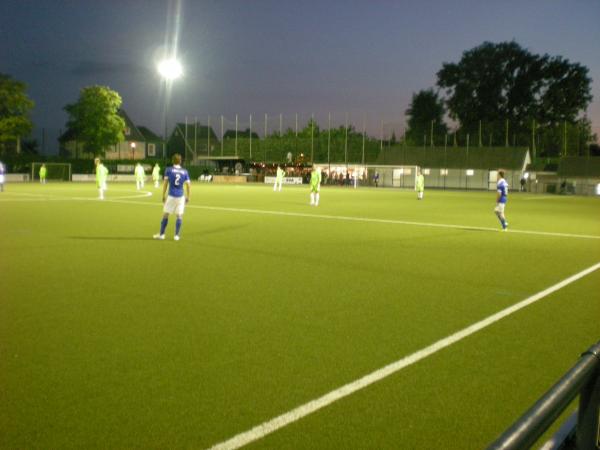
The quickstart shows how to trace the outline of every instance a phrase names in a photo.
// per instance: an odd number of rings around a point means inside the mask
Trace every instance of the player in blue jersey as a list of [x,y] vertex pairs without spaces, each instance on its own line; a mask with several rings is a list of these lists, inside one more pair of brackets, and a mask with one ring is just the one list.
[[165,240],[165,232],[168,222],[168,218],[171,213],[177,215],[174,241],[180,240],[180,233],[185,204],[189,202],[191,185],[190,179],[187,170],[181,167],[182,158],[180,154],[174,154],[172,158],[173,166],[166,169],[164,176],[162,200],[164,204],[163,212],[164,212],[160,227],[160,233],[153,235],[154,239]]
[[508,184],[504,178],[505,173],[504,170],[500,169],[498,170],[497,191],[495,212],[502,226],[502,231],[506,231],[508,226],[504,213],[507,200],[508,190]]
[[5,174],[5,170],[6,170],[4,165],[0,160],[0,192],[3,192],[4,190]]

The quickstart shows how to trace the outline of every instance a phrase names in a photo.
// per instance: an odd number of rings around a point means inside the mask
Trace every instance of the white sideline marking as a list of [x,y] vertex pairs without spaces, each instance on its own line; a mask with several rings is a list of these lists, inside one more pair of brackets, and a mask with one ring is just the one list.
[[[11,192],[8,194],[12,195],[34,197],[26,199],[16,198],[0,199],[0,201],[67,201],[71,200],[84,201],[90,201],[99,200],[95,197],[85,197],[63,196],[57,196],[49,194],[42,194],[18,192]],[[140,198],[149,197],[153,195],[151,191],[140,190],[138,194],[125,196],[111,197],[115,200],[121,199]],[[125,190],[113,190],[109,192],[132,192]]]
[[[410,221],[345,216],[341,216],[265,210],[197,205],[187,205],[186,208],[246,213],[298,217],[302,217],[333,220],[349,221],[406,225],[427,227],[499,232],[501,228],[484,227]],[[545,236],[587,239],[600,239],[599,235],[590,235],[566,233],[523,230],[509,228],[508,234],[523,234]],[[124,200],[130,198],[142,198],[152,196],[152,193],[148,191],[141,191],[145,194],[138,195],[115,197],[107,197],[103,202],[108,203],[108,202],[129,204],[146,205],[155,206],[154,203]],[[44,197],[39,200],[50,200],[54,201],[65,200],[78,200],[97,201],[97,198],[85,197],[50,197],[43,194],[13,193],[10,194]]]
[[532,304],[593,272],[600,268],[600,262],[560,282],[474,324],[440,340],[431,345],[358,379],[289,411],[237,435],[227,440],[212,446],[210,450],[233,450],[257,440],[306,416],[389,376],[455,343]]
[[[391,219],[384,219],[344,216],[327,215],[265,210],[197,205],[187,205],[186,208],[233,212],[299,217],[315,218],[320,219],[349,221],[406,225],[417,226],[466,230],[488,231],[499,232],[501,227],[483,227],[473,226],[407,221]],[[508,234],[514,234],[514,233],[545,236],[590,239],[600,239],[599,235],[591,235],[537,231],[521,230],[509,228]],[[110,202],[130,204],[151,205],[155,206],[154,203],[130,201],[120,201],[116,199],[106,199],[105,201]]]

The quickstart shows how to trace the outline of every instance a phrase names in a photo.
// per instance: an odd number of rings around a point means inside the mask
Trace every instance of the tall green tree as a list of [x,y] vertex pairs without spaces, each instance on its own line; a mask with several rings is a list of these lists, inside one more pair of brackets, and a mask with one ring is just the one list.
[[533,54],[513,41],[498,43],[485,42],[481,45],[465,52],[458,63],[445,63],[437,74],[437,85],[446,92],[449,115],[460,123],[461,130],[476,137],[482,123],[488,134],[493,133],[493,142],[504,142],[507,120],[510,128],[509,134],[518,134],[521,142],[532,134],[532,127],[551,127],[565,121],[576,123],[591,101],[591,80],[586,67],[558,56],[540,55]]
[[427,142],[431,145],[431,127],[433,121],[433,126],[434,142],[443,140],[443,136],[447,131],[447,127],[443,120],[445,109],[443,101],[433,89],[427,89],[413,94],[411,103],[409,107],[405,112],[408,117],[408,128],[406,132],[406,142],[411,145],[422,145],[425,137]]
[[32,123],[29,117],[29,113],[35,103],[26,95],[26,84],[20,81],[14,79],[9,75],[0,73],[0,149],[6,149],[12,144],[18,149],[18,142],[20,138],[29,134],[32,128]]
[[106,148],[115,145],[124,140],[125,121],[117,114],[122,102],[120,95],[106,86],[90,86],[82,89],[78,101],[73,104],[66,105],[64,109],[70,115],[66,126],[75,133],[78,140],[83,141],[87,152],[103,155]]

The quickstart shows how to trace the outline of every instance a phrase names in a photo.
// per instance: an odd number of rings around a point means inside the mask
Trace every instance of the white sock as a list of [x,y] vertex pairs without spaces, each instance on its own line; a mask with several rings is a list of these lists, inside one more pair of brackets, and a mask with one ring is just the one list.
[[310,196],[311,200],[310,203],[312,206],[315,202],[315,194],[313,193],[311,193]]
[[319,202],[319,198],[320,194],[318,193],[316,193],[316,200],[315,205],[318,206]]

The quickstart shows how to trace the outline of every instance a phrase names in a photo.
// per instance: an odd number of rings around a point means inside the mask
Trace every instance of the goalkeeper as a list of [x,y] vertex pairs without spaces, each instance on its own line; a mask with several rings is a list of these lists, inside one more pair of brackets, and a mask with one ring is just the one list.
[[39,176],[41,185],[42,184],[46,184],[47,169],[44,163],[42,165],[39,170]]

